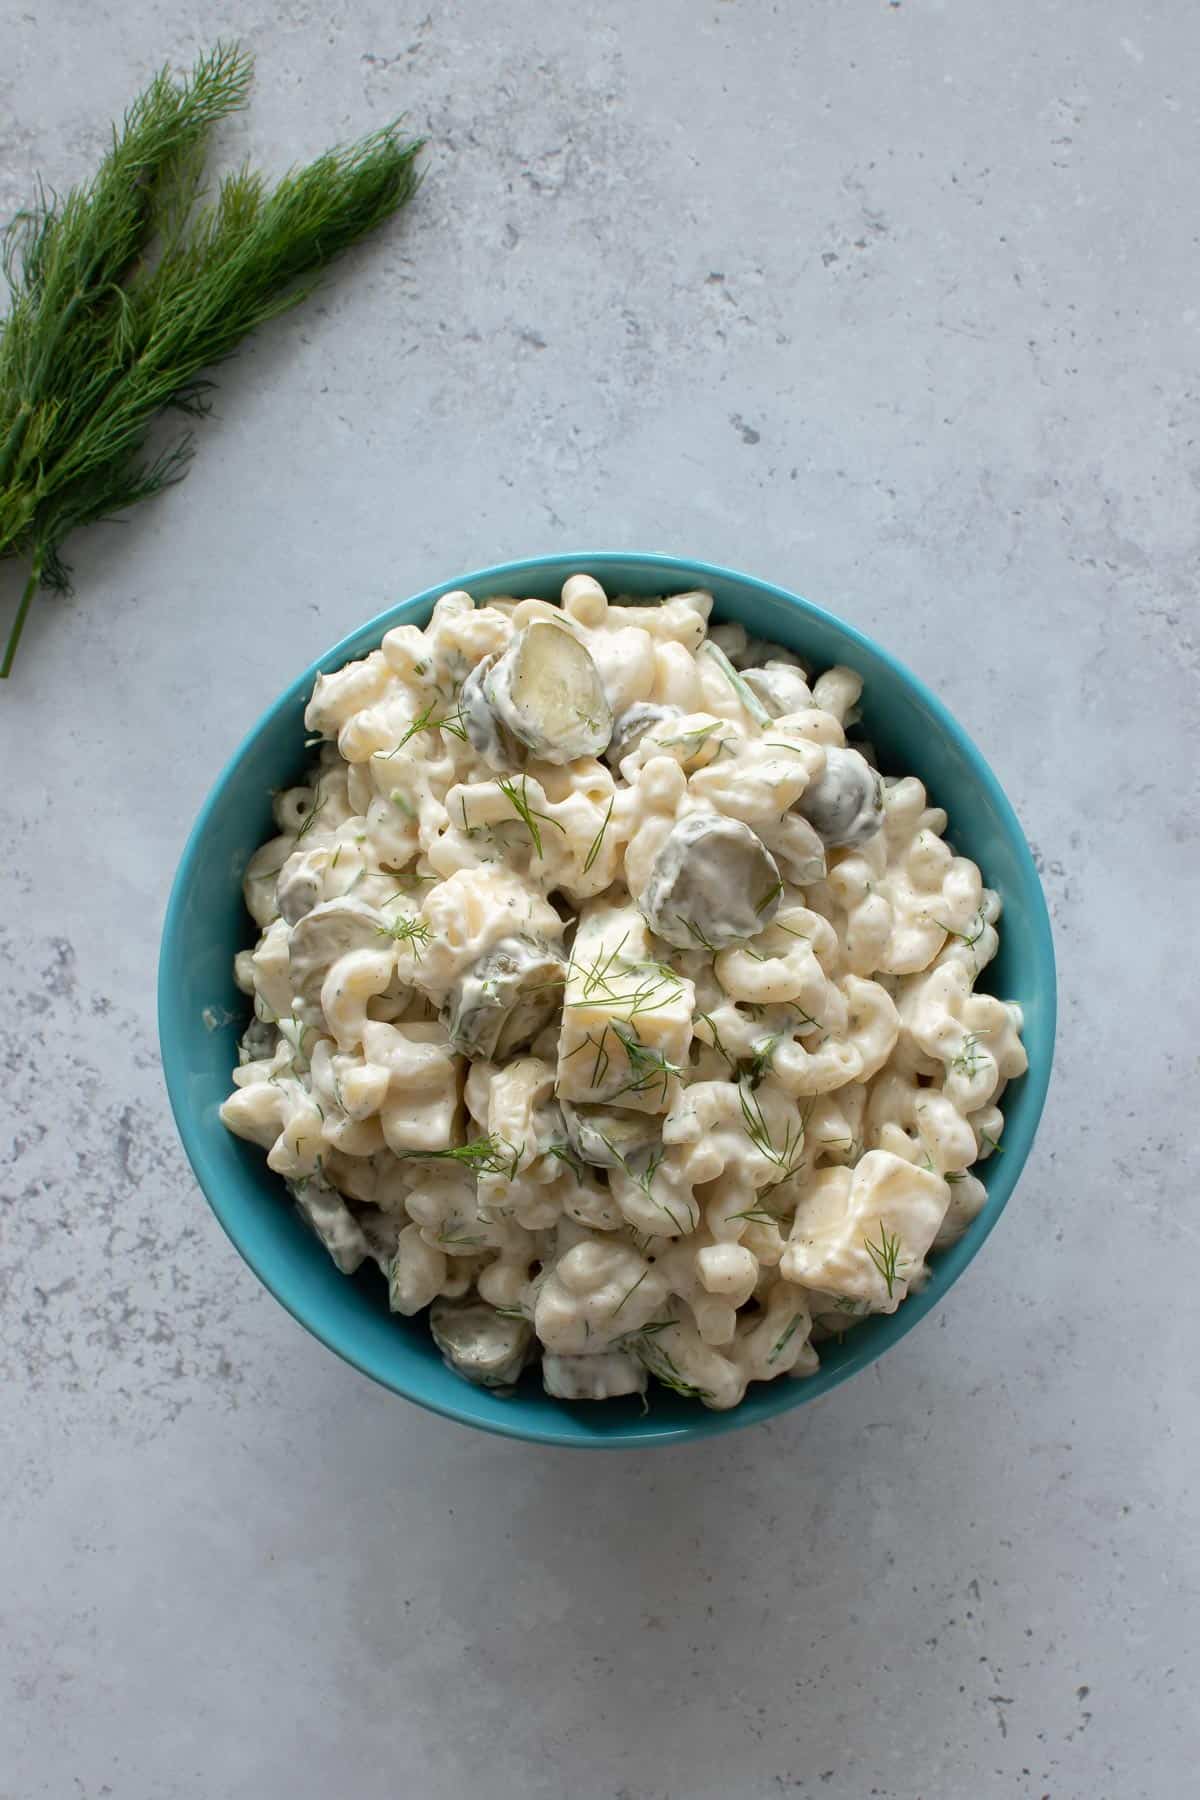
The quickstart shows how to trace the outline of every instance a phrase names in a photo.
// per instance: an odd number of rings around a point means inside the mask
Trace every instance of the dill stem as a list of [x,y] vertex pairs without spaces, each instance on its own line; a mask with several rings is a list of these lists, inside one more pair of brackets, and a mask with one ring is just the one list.
[[33,598],[41,581],[42,569],[42,557],[40,549],[35,555],[30,575],[27,581],[7,640],[3,662],[0,666],[0,680],[9,677]]
[[22,445],[29,419],[32,414],[33,407],[29,400],[25,398],[18,408],[6,441],[0,451],[0,490],[6,485],[9,474]]

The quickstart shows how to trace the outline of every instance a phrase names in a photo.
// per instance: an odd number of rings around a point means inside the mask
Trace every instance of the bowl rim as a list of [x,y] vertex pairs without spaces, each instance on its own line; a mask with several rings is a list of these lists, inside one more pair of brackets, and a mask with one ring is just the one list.
[[[197,1183],[223,1230],[260,1282],[303,1328],[354,1368],[398,1396],[444,1418],[503,1437],[560,1448],[632,1449],[655,1444],[679,1444],[761,1423],[821,1397],[883,1356],[933,1310],[971,1263],[998,1222],[1025,1167],[1042,1116],[1052,1073],[1057,1027],[1057,974],[1051,923],[1040,876],[1016,811],[980,749],[938,696],[892,652],[844,618],[781,585],[722,565],[669,553],[613,550],[557,551],[481,567],[397,601],[355,627],[315,659],[281,691],[239,741],[211,785],[185,841],[167,901],[160,942],[157,987],[157,1019],[164,1080],[176,1126]],[[696,1419],[654,1427],[649,1416],[632,1429],[603,1430],[592,1437],[563,1436],[557,1429],[524,1422],[515,1405],[511,1417],[478,1415],[470,1408],[474,1390],[465,1382],[462,1404],[443,1403],[414,1390],[355,1350],[283,1292],[246,1243],[218,1172],[210,1165],[200,1122],[188,1100],[181,1027],[173,1016],[185,901],[211,816],[238,767],[269,723],[311,687],[317,675],[364,653],[367,640],[377,646],[386,631],[432,605],[445,594],[482,584],[509,583],[567,566],[603,577],[604,570],[633,563],[648,574],[662,573],[665,594],[716,581],[752,590],[834,629],[867,654],[889,666],[960,752],[1002,823],[1039,903],[1027,922],[1039,982],[1045,985],[1045,1059],[1025,1072],[1020,1142],[1004,1144],[1010,1155],[988,1186],[988,1202],[964,1236],[937,1257],[938,1279],[907,1298],[889,1319],[887,1338],[852,1351],[839,1365],[804,1380],[780,1380],[764,1390],[752,1415],[741,1405],[722,1412],[698,1407]]]

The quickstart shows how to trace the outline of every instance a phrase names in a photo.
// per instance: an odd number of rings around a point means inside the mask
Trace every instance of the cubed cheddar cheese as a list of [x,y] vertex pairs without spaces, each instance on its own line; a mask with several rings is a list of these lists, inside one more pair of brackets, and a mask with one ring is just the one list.
[[651,1114],[667,1111],[678,1072],[686,1067],[692,1034],[694,991],[692,982],[651,960],[650,929],[635,908],[601,901],[587,907],[581,915],[566,984],[557,1071],[558,1096],[574,1103],[603,1103]]

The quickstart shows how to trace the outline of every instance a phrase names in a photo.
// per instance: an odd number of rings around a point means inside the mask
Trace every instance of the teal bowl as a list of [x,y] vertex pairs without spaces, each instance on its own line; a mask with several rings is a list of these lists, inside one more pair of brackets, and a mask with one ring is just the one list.
[[[245,739],[217,780],[187,840],[167,907],[159,962],[158,1007],[162,1063],[175,1120],[197,1179],[226,1233],[264,1284],[300,1323],[348,1362],[399,1395],[454,1420],[508,1436],[559,1446],[628,1447],[696,1439],[768,1419],[815,1399],[874,1361],[930,1313],[975,1256],[1000,1217],[1030,1150],[1049,1082],[1056,1018],[1055,962],[1046,903],[1022,828],[987,762],[938,699],[885,650],[834,616],[772,584],[704,563],[662,555],[581,552],[535,558],[466,574],[404,601],[352,633],[294,680]],[[892,1316],[877,1316],[821,1350],[822,1366],[814,1378],[753,1385],[739,1408],[717,1413],[657,1388],[645,1417],[630,1399],[575,1406],[547,1398],[532,1371],[509,1398],[469,1385],[444,1367],[423,1322],[389,1314],[384,1280],[372,1266],[351,1279],[340,1274],[292,1208],[282,1181],[268,1170],[261,1151],[229,1135],[219,1120],[247,1007],[231,975],[234,955],[255,938],[240,892],[241,874],[254,849],[272,832],[271,792],[299,781],[305,764],[303,710],[317,673],[366,654],[399,622],[425,623],[439,595],[463,587],[479,599],[503,593],[556,598],[568,573],[590,570],[610,592],[651,595],[702,587],[715,595],[715,616],[794,649],[811,666],[850,665],[864,677],[863,724],[887,771],[915,773],[950,816],[954,847],[975,860],[1004,901],[1000,951],[983,984],[1023,1007],[1029,1071],[1005,1092],[1004,1153],[982,1165],[988,1202],[958,1243],[932,1261],[932,1279]]]

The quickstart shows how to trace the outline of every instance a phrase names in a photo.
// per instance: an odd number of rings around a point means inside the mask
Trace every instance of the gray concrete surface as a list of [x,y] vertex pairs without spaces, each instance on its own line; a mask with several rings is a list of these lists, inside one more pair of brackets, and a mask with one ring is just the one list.
[[[255,106],[223,142],[274,167],[405,110],[432,135],[428,183],[412,220],[230,368],[188,483],[134,521],[77,542],[78,598],[40,606],[0,711],[0,1356],[0,1794],[7,1800],[460,1800],[869,1800],[1176,1800],[1195,1791],[1198,1574],[1195,990],[1200,272],[1195,206],[1200,15],[1185,0],[729,3],[283,5],[71,4],[7,14],[0,80],[0,209],[90,166],[110,117],[154,64],[238,30],[260,57]],[[785,1421],[692,1450],[596,1460],[488,1441],[390,1400],[304,1335],[255,1283],[212,1221],[177,1149],[156,1062],[152,991],[160,915],[184,833],[217,767],[287,674],[384,602],[478,562],[579,543],[683,549],[782,579],[841,611],[900,651],[965,719],[1010,791],[1042,858],[1062,965],[1062,1044],[1044,1133],[1004,1224],[940,1313],[866,1376]]]

